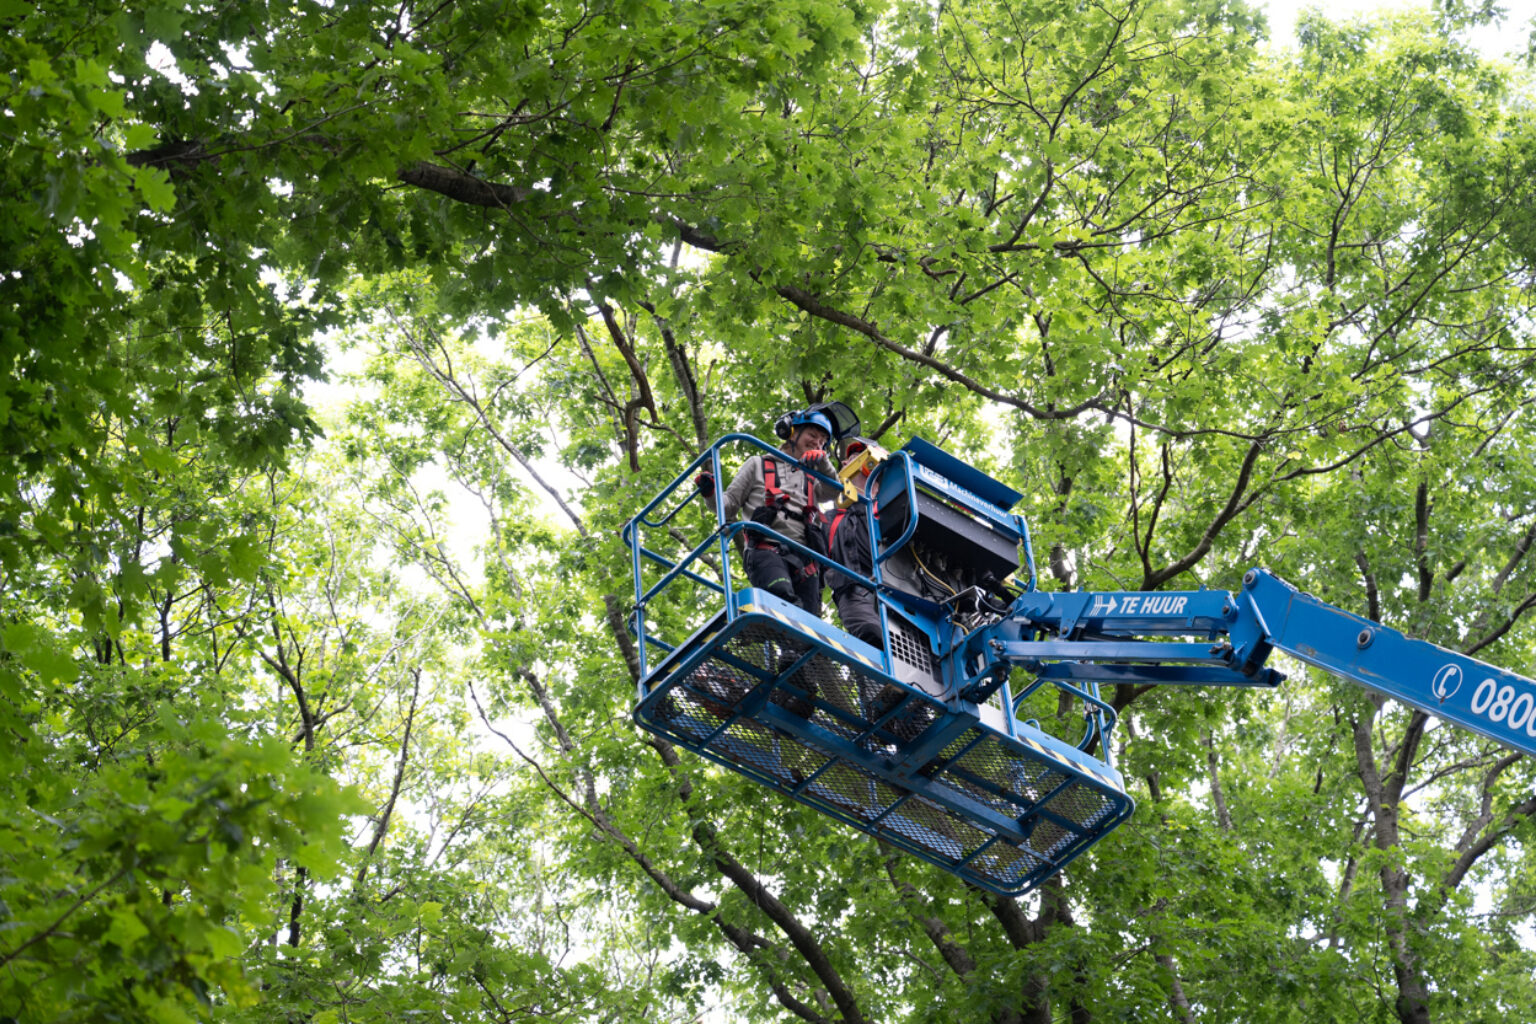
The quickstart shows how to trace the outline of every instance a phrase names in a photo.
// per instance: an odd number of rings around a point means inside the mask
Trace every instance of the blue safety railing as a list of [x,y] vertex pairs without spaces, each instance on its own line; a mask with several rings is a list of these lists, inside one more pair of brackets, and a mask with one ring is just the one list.
[[[871,551],[876,553],[871,574],[867,576],[815,551],[772,528],[749,520],[726,522],[724,508],[727,480],[720,455],[730,445],[787,459],[787,454],[751,435],[736,433],[723,436],[698,456],[624,527],[622,537],[631,550],[635,605],[629,624],[638,641],[641,677],[647,676],[652,664],[652,649],[668,655],[677,645],[647,627],[647,609],[654,599],[681,578],[718,595],[728,623],[740,614],[732,567],[738,551],[738,537],[755,536],[771,540],[804,559],[838,571],[875,594],[881,617],[882,638],[887,637],[886,599],[881,589],[881,564],[886,556],[879,542],[878,524],[873,513],[863,517],[870,534]],[[712,529],[685,551],[669,553],[647,541],[647,532],[674,527],[685,507],[712,498]],[[707,579],[691,568],[711,553],[718,554],[719,580]],[[707,469],[716,483],[708,496],[694,485],[695,476]],[[843,490],[841,481],[802,464],[801,468],[822,483]],[[663,575],[648,585],[644,569],[647,562],[662,567]],[[872,507],[871,499],[859,494],[856,500]],[[889,653],[882,667],[890,672]],[[913,489],[909,472],[906,487]],[[889,643],[881,645],[888,653]]]
[[[883,565],[910,542],[919,525],[913,456],[905,449],[892,452],[871,471],[866,494],[878,494],[883,476],[898,472],[909,513],[898,536],[883,543],[872,499],[861,493],[855,497],[871,509],[864,517],[874,564],[867,577],[767,526],[748,520],[726,522],[724,508],[728,479],[722,453],[733,448],[743,450],[742,460],[756,452],[788,459],[787,453],[747,433],[730,433],[718,439],[692,461],[623,527],[622,537],[631,550],[635,605],[628,621],[639,651],[642,697],[646,691],[643,679],[697,627],[723,609],[726,624],[740,616],[739,587],[745,585],[745,571],[738,580],[734,569],[747,535],[770,539],[804,559],[837,571],[875,595],[881,630],[880,668],[892,675],[890,609],[897,605],[882,585]],[[1105,740],[1117,722],[1117,714],[1101,696],[1097,682],[1041,676],[1014,695],[1005,680],[975,698],[984,702],[998,689],[994,706],[1004,712],[1003,729],[1010,737],[1018,735],[1018,711],[1028,697],[1047,684],[1085,702],[1085,734],[1073,745],[1081,751],[1097,747],[1106,759],[1111,755]],[[693,597],[685,625],[662,636],[647,615],[652,603],[681,580],[706,593]],[[681,551],[667,551],[647,540],[648,534],[676,529],[685,509],[694,504],[708,510],[709,530]],[[1018,533],[1027,579],[1020,585],[1025,594],[1037,590],[1038,578],[1028,523],[1016,513],[1009,515]],[[710,579],[694,569],[712,556],[718,560],[718,578]],[[842,489],[842,481],[801,464],[801,468],[822,483]],[[716,484],[708,495],[694,485],[695,476],[708,470]],[[659,567],[662,574],[650,583],[643,570],[647,563]],[[959,690],[976,689],[977,678],[961,678]],[[935,642],[935,656],[947,654],[948,644],[940,637]]]

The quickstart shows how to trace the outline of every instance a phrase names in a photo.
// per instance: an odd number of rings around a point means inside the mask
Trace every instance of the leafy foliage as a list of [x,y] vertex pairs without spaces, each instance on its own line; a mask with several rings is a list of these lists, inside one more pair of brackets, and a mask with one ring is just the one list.
[[[1532,665],[1536,472],[1532,470],[1533,133],[1529,70],[1476,57],[1453,33],[1492,14],[1462,3],[1346,24],[1304,17],[1296,53],[1261,53],[1262,19],[1233,0],[838,4],[814,1],[107,4],[0,2],[5,216],[0,238],[0,967],[0,1015],[17,1019],[588,1019],[1432,1021],[1517,1017],[1536,1001],[1531,763],[1299,668],[1284,691],[1260,696],[1118,688],[1123,766],[1141,804],[1131,822],[1054,885],[1020,903],[985,896],[637,732],[627,717],[638,661],[625,625],[630,563],[618,527],[716,435],[768,429],[782,408],[834,396],[855,405],[876,437],[923,434],[1023,491],[1047,587],[1227,586],[1258,560],[1334,603],[1517,669]],[[312,415],[327,346],[346,407]],[[679,628],[709,610],[680,600],[654,613]],[[1070,708],[1034,709],[1067,729]]]

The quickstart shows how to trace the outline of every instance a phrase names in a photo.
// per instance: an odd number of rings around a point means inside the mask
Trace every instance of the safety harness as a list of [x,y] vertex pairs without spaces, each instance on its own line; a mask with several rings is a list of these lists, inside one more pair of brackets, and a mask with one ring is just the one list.
[[[768,503],[783,509],[788,500],[788,496],[778,485],[778,477],[776,460],[769,456],[763,456],[764,485]],[[814,500],[814,481],[809,473],[804,474],[806,487],[804,510],[799,517],[808,523],[822,521],[823,517]]]
[[836,511],[829,523],[828,530],[828,546],[830,550],[835,542],[835,537],[838,529],[848,512],[848,509],[841,509]]
[[[814,530],[819,538],[825,538],[825,548],[830,549],[830,540],[826,528],[826,518],[816,504],[814,496],[815,481],[808,472],[804,474],[806,489],[803,511],[797,515],[805,524],[807,546],[815,550],[812,534]],[[766,503],[781,510],[782,515],[795,515],[784,510],[789,496],[779,487],[776,458],[764,455],[763,460],[763,472]],[[780,548],[778,543],[768,538],[752,537],[752,546]],[[803,567],[805,575],[817,575],[821,568],[812,561]]]

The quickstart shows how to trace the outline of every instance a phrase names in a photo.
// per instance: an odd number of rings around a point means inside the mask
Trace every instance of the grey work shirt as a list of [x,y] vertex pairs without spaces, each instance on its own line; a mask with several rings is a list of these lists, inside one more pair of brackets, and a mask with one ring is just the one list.
[[[778,488],[788,496],[785,515],[779,517],[772,527],[791,540],[804,544],[805,528],[800,515],[805,510],[808,474],[786,453],[774,458]],[[724,514],[726,522],[734,521],[739,514],[748,517],[764,504],[767,495],[762,462],[768,456],[758,453],[749,458],[737,473],[724,493]],[[815,480],[815,500],[819,502],[830,500],[842,492],[835,486]],[[825,457],[814,468],[831,477],[836,471]]]

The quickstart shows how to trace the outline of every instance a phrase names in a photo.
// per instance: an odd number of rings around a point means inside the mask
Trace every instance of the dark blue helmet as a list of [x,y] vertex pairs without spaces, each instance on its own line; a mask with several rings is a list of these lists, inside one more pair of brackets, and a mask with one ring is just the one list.
[[790,423],[792,431],[803,426],[815,426],[820,428],[831,438],[835,436],[832,424],[829,418],[820,412],[805,410],[791,414]]
[[781,439],[788,440],[798,428],[805,426],[815,426],[826,432],[830,440],[838,441],[858,433],[860,422],[858,416],[844,403],[834,401],[814,404],[805,409],[783,414],[774,425],[774,433]]

